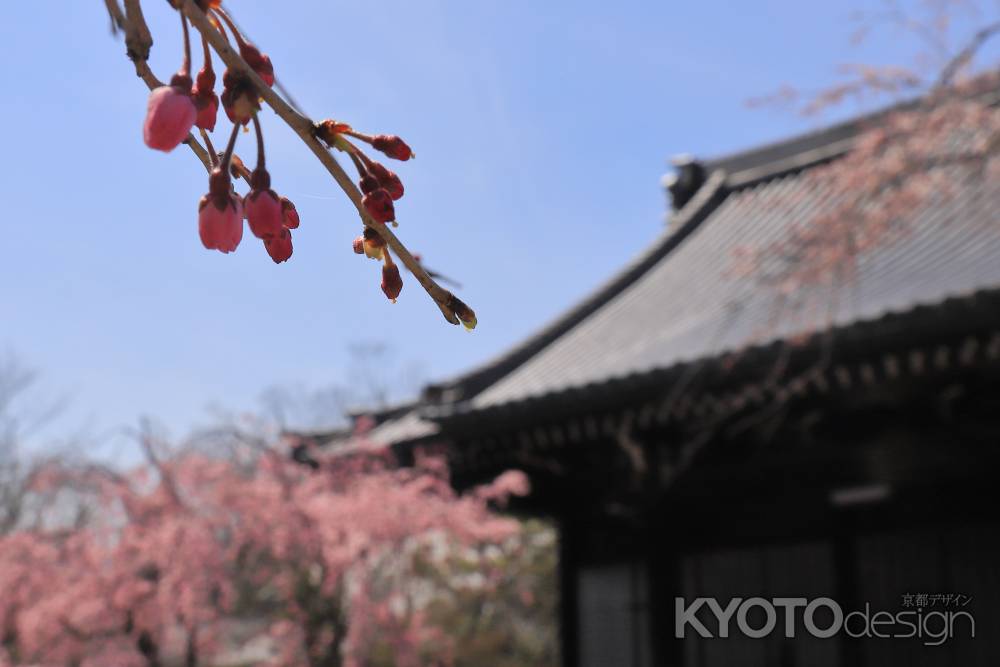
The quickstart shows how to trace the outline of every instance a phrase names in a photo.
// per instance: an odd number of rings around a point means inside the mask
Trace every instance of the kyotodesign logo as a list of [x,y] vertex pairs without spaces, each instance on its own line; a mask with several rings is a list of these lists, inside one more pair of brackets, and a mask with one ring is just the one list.
[[[737,632],[745,637],[760,638],[769,636],[780,627],[785,637],[794,638],[799,631],[818,638],[829,638],[841,633],[853,638],[903,639],[916,638],[927,646],[938,646],[959,635],[975,638],[975,619],[969,611],[943,608],[933,609],[928,606],[914,606],[895,612],[873,610],[867,602],[862,609],[845,613],[840,604],[830,598],[781,597],[766,599],[761,597],[731,598],[723,606],[717,598],[697,597],[688,604],[684,598],[675,598],[675,637],[682,638],[695,635],[705,638],[726,638]],[[949,595],[949,603],[953,600],[970,597]],[[708,609],[709,614],[698,615],[702,609]],[[714,616],[714,624],[704,616]]]

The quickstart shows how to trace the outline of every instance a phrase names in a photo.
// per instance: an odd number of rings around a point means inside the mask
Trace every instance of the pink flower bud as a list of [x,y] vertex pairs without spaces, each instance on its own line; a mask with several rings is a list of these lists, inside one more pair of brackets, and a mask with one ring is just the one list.
[[287,261],[293,253],[292,240],[292,236],[289,230],[282,228],[279,234],[264,239],[264,245],[267,252],[272,259],[276,264]]
[[377,188],[364,196],[362,202],[365,208],[368,212],[377,222],[384,223],[395,220],[395,214],[392,199],[388,192],[382,188]]
[[273,66],[269,57],[261,52],[257,47],[251,44],[245,42],[240,45],[240,53],[242,57],[247,63],[261,78],[268,86],[273,86],[275,81]]
[[149,97],[143,131],[144,141],[148,147],[167,152],[171,151],[186,139],[196,120],[197,111],[189,93],[184,91],[182,87],[173,85],[159,87],[152,91]]
[[390,157],[398,160],[405,161],[415,156],[409,146],[399,137],[395,135],[377,135],[372,138],[372,146]]
[[370,174],[366,174],[358,181],[359,188],[363,194],[368,194],[379,188],[380,186],[378,179]]
[[234,252],[242,239],[243,227],[243,209],[240,199],[235,193],[231,193],[220,199],[210,193],[201,198],[199,205],[199,234],[205,249],[217,249],[224,253]]
[[214,90],[216,78],[213,70],[202,69],[198,75],[192,93],[192,98],[197,111],[195,125],[210,132],[214,130],[216,123],[219,104],[219,99]]
[[399,200],[404,195],[404,188],[398,176],[379,162],[371,162],[368,166],[371,173],[382,187],[388,192],[393,200]]
[[196,126],[210,132],[214,130],[218,115],[219,101],[218,97],[213,91],[205,95],[196,95],[194,99],[197,109]]
[[283,225],[289,229],[294,229],[299,227],[300,221],[296,208],[293,202],[285,197],[280,197],[283,214]]
[[255,111],[259,110],[259,96],[252,81],[242,73],[227,69],[223,77],[223,92],[221,96],[221,102],[228,117],[232,122],[247,125]]
[[383,265],[381,288],[385,295],[394,303],[399,295],[403,285],[399,270],[395,264]]
[[275,192],[269,189],[254,189],[245,197],[244,204],[247,220],[252,233],[260,239],[266,239],[280,235],[285,229],[283,222],[283,212],[282,205]]

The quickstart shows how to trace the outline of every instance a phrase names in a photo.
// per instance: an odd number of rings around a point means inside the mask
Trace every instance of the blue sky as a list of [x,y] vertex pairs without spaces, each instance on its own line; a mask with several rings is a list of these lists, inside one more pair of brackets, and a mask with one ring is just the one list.
[[[900,51],[898,37],[850,46],[852,3],[754,2],[438,0],[369,3],[310,0],[228,3],[238,20],[274,61],[277,75],[311,116],[344,119],[363,131],[400,133],[414,148],[419,159],[397,166],[408,192],[397,208],[401,236],[428,264],[465,283],[461,294],[478,312],[481,326],[472,334],[450,327],[412,279],[395,306],[380,293],[378,266],[350,252],[360,225],[349,204],[304,147],[267,112],[262,115],[274,188],[296,201],[302,220],[291,262],[275,267],[249,232],[234,256],[203,250],[196,232],[196,203],[206,189],[206,174],[185,148],[166,155],[145,149],[140,136],[147,91],[131,72],[121,41],[111,38],[102,1],[59,2],[57,20],[37,10],[35,3],[9,3],[0,51],[9,76],[0,121],[6,130],[0,193],[7,207],[0,279],[0,346],[42,373],[45,390],[71,398],[64,423],[103,433],[150,414],[179,432],[206,419],[205,407],[214,403],[238,410],[255,408],[262,389],[275,384],[316,388],[348,381],[350,343],[372,339],[390,345],[397,365],[417,367],[426,380],[441,379],[486,360],[523,338],[600,283],[661,231],[666,203],[659,182],[672,153],[712,156],[773,140],[817,125],[776,110],[747,110],[744,101],[789,82],[816,88],[833,80],[837,62],[890,62]],[[180,65],[179,27],[166,2],[145,2],[156,37],[152,63],[162,79]],[[254,142],[244,134],[236,150],[249,158]]]

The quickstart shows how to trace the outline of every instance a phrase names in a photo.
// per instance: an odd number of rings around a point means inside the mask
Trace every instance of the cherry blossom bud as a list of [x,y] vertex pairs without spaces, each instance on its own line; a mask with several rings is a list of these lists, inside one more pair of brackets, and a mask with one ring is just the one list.
[[359,188],[363,194],[368,194],[381,187],[377,178],[370,174],[365,174],[359,181]]
[[365,240],[363,236],[357,236],[353,241],[353,250],[355,254],[365,254]]
[[282,204],[274,191],[269,189],[254,189],[245,197],[244,204],[248,223],[252,233],[259,239],[266,239],[280,235],[284,229]]
[[404,188],[398,176],[379,162],[371,162],[368,166],[369,171],[377,180],[379,185],[385,189],[390,195],[393,200],[399,200],[404,195]]
[[366,226],[363,232],[363,236],[367,243],[371,244],[374,247],[380,248],[385,246],[386,242],[376,230]]
[[226,253],[234,251],[241,241],[243,232],[243,207],[240,198],[233,192],[228,174],[216,168],[209,180],[209,193],[202,197],[199,203],[199,234],[202,242],[206,249],[216,249]]
[[221,210],[207,195],[203,197],[199,205],[199,235],[205,249],[217,249],[224,253],[234,252],[242,239],[243,227],[243,210],[239,197],[233,194]]
[[365,227],[362,237],[363,243],[362,251],[368,258],[381,261],[384,257],[383,250],[386,244],[382,236],[369,227]]
[[372,138],[372,146],[390,157],[398,160],[405,161],[415,156],[409,146],[399,137],[395,135],[377,135]]
[[299,227],[300,221],[296,208],[293,202],[285,197],[281,196],[280,199],[283,215],[283,225],[289,229],[294,229]]
[[[186,88],[183,84],[183,78],[178,75],[174,77],[171,85],[159,87],[152,91],[149,97],[143,131],[144,141],[148,147],[166,152],[171,151],[186,139],[197,118],[197,110],[190,96],[191,84],[190,78],[186,78]],[[176,85],[179,80],[181,85]]]
[[282,228],[279,234],[264,239],[264,245],[267,252],[274,262],[277,264],[288,260],[292,254],[293,250],[292,245],[292,236],[289,230]]
[[368,212],[377,222],[384,223],[395,220],[395,214],[392,199],[388,192],[382,188],[377,188],[364,196],[362,202],[365,208]]
[[246,92],[237,92],[230,89],[224,89],[221,100],[224,109],[231,122],[247,126],[253,114],[259,107],[256,99]]
[[381,288],[385,295],[394,303],[399,295],[403,286],[402,281],[398,267],[393,263],[388,265],[383,265]]
[[219,103],[219,99],[214,90],[216,79],[214,71],[203,69],[198,74],[192,93],[192,99],[197,110],[195,125],[208,131],[213,131],[216,124]]
[[198,95],[193,98],[197,108],[197,115],[195,125],[200,128],[210,132],[214,130],[217,120],[219,104],[219,97],[213,92],[202,95]]
[[232,122],[247,125],[250,121],[253,113],[259,110],[259,95],[252,81],[242,73],[227,69],[223,77],[223,92],[221,96],[221,101],[226,114]]
[[275,81],[273,66],[269,57],[261,52],[257,47],[251,44],[245,42],[240,44],[240,53],[243,58],[268,86],[273,86]]

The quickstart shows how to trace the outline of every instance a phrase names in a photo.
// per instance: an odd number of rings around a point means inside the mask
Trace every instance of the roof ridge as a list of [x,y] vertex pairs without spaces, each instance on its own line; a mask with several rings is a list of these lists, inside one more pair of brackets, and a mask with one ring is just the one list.
[[[741,188],[832,160],[848,152],[855,138],[869,126],[891,114],[915,109],[927,101],[926,95],[899,102],[787,138],[778,140],[702,161],[708,171],[721,169],[730,174],[726,185],[734,189]],[[997,104],[1000,100],[1000,92],[987,79],[987,83],[964,93],[974,99],[983,99],[989,104]]]

